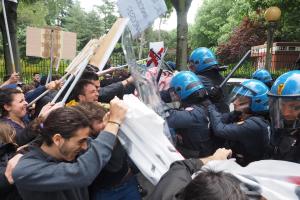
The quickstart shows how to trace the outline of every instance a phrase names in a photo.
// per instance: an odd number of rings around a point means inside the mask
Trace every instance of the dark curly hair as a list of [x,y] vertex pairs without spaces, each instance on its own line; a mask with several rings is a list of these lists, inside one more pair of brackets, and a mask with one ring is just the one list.
[[55,134],[59,133],[63,138],[68,139],[74,136],[75,133],[78,129],[83,128],[90,127],[90,124],[88,118],[82,113],[77,109],[70,107],[62,107],[64,108],[59,108],[51,112],[45,120],[41,119],[36,119],[34,123],[31,124],[31,130],[33,134],[40,135],[43,143],[44,142],[49,146],[53,143],[52,136]]

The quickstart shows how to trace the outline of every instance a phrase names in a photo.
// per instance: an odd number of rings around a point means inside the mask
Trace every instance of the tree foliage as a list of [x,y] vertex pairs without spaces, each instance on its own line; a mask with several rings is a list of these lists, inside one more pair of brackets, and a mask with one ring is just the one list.
[[195,22],[191,32],[191,44],[193,49],[200,46],[211,47],[216,47],[218,44],[226,42],[229,39],[232,32],[241,22],[245,16],[254,16],[250,6],[246,0],[241,0],[237,1],[233,0],[204,0],[202,7],[198,11]]
[[272,6],[276,6],[280,8],[281,10],[281,18],[279,22],[278,21],[278,26],[277,30],[275,34],[275,41],[300,41],[300,11],[299,13],[300,5],[300,1],[294,1],[288,0],[290,1],[278,0],[266,0],[262,1],[256,0],[247,0],[247,1],[250,5],[252,9],[256,11],[260,14],[261,18],[263,18],[264,11],[269,7]]
[[249,19],[250,18],[245,18],[242,22],[232,33],[228,41],[228,42],[220,44],[217,48],[217,54],[220,61],[224,64],[229,64],[237,62],[252,46],[260,45],[264,43],[266,39],[265,31],[265,27],[262,23],[258,22],[254,22]]
[[[86,12],[80,5],[79,1],[67,0],[26,0],[22,1],[19,1],[18,10],[18,28],[17,33],[21,58],[25,57],[26,37],[26,27],[30,26],[42,28],[46,26],[59,26],[63,28],[63,30],[77,33],[77,49],[79,50],[92,38],[97,38],[106,33],[106,31],[110,29],[117,17],[115,3],[111,0],[105,0],[103,5],[96,7],[91,12]],[[0,51],[2,51],[1,47]]]
[[198,11],[195,24],[191,30],[191,39],[190,43],[193,48],[204,46],[216,49],[219,56],[224,63],[236,62],[242,54],[252,46],[263,44],[266,40],[266,31],[267,23],[264,18],[264,11],[271,6],[277,6],[281,8],[282,14],[281,19],[278,23],[277,31],[275,33],[275,37],[274,41],[300,41],[300,14],[299,10],[300,6],[300,1],[267,0],[262,1],[260,0],[204,0],[202,7]]
[[43,27],[47,25],[46,21],[45,19],[48,14],[48,10],[43,1],[36,1],[31,3],[30,6],[24,2],[21,1],[18,6],[18,12],[17,31],[17,35],[19,46],[20,54],[21,58],[25,56],[26,48],[26,27],[28,26],[39,27]]
[[114,2],[110,0],[103,0],[103,5],[99,6],[96,6],[98,13],[103,24],[105,30],[109,30],[114,22],[115,22],[117,18],[115,2]]
[[73,5],[73,1],[71,0],[44,0],[44,2],[46,6],[48,9],[48,13],[45,19],[48,25],[56,25],[60,26],[61,24],[61,20],[67,15],[68,11],[69,8]]

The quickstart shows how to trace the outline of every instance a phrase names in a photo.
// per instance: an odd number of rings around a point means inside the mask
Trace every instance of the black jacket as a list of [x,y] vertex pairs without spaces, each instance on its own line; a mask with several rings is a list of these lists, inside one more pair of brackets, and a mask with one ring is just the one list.
[[178,200],[182,199],[181,194],[183,190],[189,183],[192,180],[191,175],[200,170],[203,165],[203,163],[198,159],[189,159],[187,160],[177,161],[173,163],[168,171],[163,176],[155,187],[153,191],[149,197],[148,200]]
[[[217,86],[218,86],[222,83],[224,79],[223,77],[218,70],[214,69],[211,69],[197,74],[208,92],[210,95],[211,88]],[[213,98],[209,99],[216,105],[218,111],[222,113],[226,113],[230,111],[229,108],[229,101],[228,92],[227,90],[222,88],[222,93],[219,98]]]
[[15,186],[16,185],[11,185],[7,180],[4,173],[5,173],[6,167],[9,160],[10,159],[15,155],[16,151],[16,146],[10,143],[8,144],[0,144],[0,194],[1,200],[20,200],[21,198]]
[[[174,129],[176,133],[181,136],[181,139],[177,141],[177,148],[182,154],[185,158],[195,158],[204,157],[210,155],[214,152],[217,147],[213,139],[213,135],[211,130],[209,126],[209,122],[208,117],[204,108],[202,105],[195,105],[179,110],[174,109],[169,110],[169,115],[166,119],[169,127]],[[195,154],[191,152],[186,151],[188,150],[198,151],[199,153]]]
[[104,87],[101,87],[99,91],[99,96],[98,101],[104,103],[108,103],[116,96],[122,99],[124,94],[126,94],[133,93],[133,92],[135,88],[133,84],[131,84],[126,87],[123,86],[122,82],[116,82],[118,83],[113,83]]
[[119,184],[122,179],[127,173],[129,169],[129,165],[127,159],[127,155],[125,150],[119,141],[118,139],[117,142],[113,149],[111,158],[107,164],[100,173],[95,179],[90,187],[91,191],[94,192],[101,189],[107,188],[111,188]]
[[271,156],[273,159],[277,159],[282,160],[293,162],[300,163],[300,130],[295,130],[280,129],[276,130],[273,130],[273,133],[271,139]]

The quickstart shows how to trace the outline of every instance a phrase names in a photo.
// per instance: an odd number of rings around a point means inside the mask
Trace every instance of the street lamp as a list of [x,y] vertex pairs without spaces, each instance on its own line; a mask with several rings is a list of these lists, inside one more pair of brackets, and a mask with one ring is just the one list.
[[265,11],[264,15],[265,19],[268,23],[267,41],[266,58],[265,67],[266,69],[270,69],[271,67],[272,54],[273,40],[273,36],[277,23],[277,22],[280,18],[281,14],[281,10],[277,7],[270,7]]

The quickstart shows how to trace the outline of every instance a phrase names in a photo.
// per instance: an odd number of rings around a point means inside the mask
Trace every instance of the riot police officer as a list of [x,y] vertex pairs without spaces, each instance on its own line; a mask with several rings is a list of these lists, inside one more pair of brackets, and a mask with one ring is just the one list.
[[218,87],[223,81],[224,79],[220,73],[221,69],[217,60],[213,52],[209,48],[201,47],[194,50],[191,54],[189,60],[190,65],[189,69],[199,76],[204,85],[207,90],[209,95],[211,96],[210,100],[215,104],[218,110],[223,113],[229,112],[228,100],[228,92]]
[[272,87],[273,83],[273,79],[269,71],[264,69],[259,69],[257,70],[253,73],[251,78],[254,79],[258,80],[262,82],[270,88]]
[[273,158],[277,159],[290,161],[300,163],[300,70],[295,70],[283,74],[277,78],[272,87],[269,93],[270,103],[270,116],[273,130],[274,129],[271,142],[274,147],[274,153]]
[[244,166],[251,162],[263,159],[270,141],[270,128],[268,118],[268,111],[269,109],[267,92],[269,91],[267,86],[258,80],[251,79],[243,82],[238,86],[235,87],[232,92],[232,96],[234,108],[234,112],[227,114],[222,114],[216,111],[213,105],[209,105],[209,116],[212,129],[215,136],[225,139],[227,144],[233,151],[238,163]]
[[181,103],[180,109],[173,109],[169,110],[169,115],[166,119],[168,124],[170,128],[174,129],[177,135],[176,147],[182,155],[186,158],[197,158],[210,155],[217,149],[216,141],[214,141],[212,137],[212,133],[209,127],[209,121],[207,115],[206,107],[205,103],[207,102],[208,96],[207,92],[199,78],[193,72],[187,71],[183,71],[176,74],[172,79],[170,85],[173,95],[175,95]]

